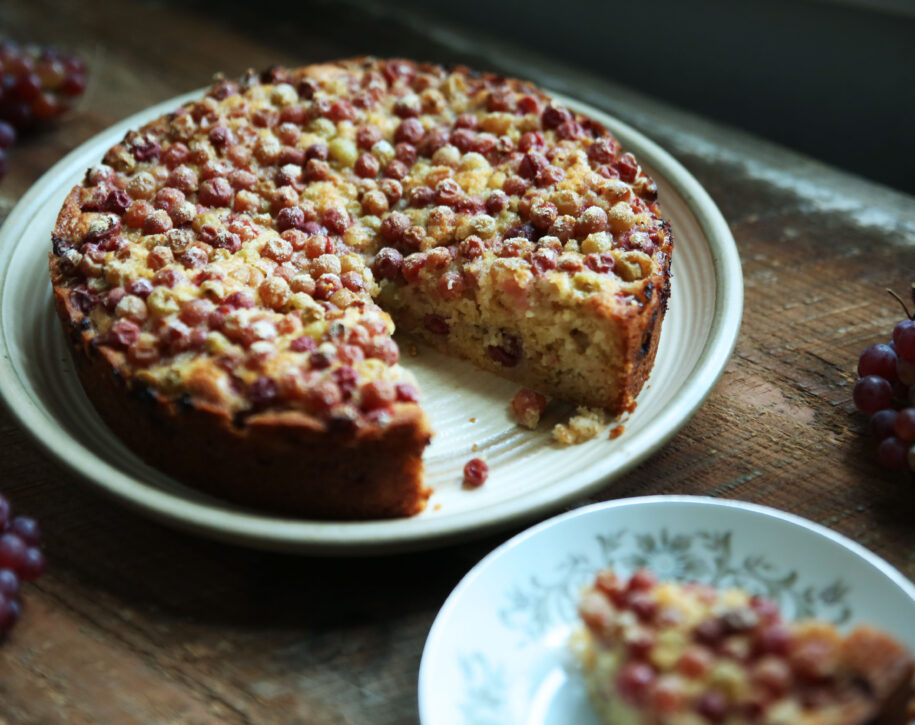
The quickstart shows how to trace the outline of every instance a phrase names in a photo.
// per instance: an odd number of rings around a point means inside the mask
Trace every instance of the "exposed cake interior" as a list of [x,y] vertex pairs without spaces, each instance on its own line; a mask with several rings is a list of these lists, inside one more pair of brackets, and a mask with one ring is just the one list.
[[[473,297],[467,297],[459,303],[442,303],[417,286],[384,291],[382,298],[399,329],[414,333],[430,344],[446,352],[464,357],[478,366],[553,396],[589,405],[619,410],[625,391],[619,385],[626,377],[613,372],[625,370],[627,364],[624,332],[601,305],[586,308],[581,289],[594,290],[602,284],[601,276],[585,270],[570,278],[559,276],[536,279],[529,273],[506,264],[481,264],[472,270],[487,281]],[[506,307],[506,298],[516,307]]]

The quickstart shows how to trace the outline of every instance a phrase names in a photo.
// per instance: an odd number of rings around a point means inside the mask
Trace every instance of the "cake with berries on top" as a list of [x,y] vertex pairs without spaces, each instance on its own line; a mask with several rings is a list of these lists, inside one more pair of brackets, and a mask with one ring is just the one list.
[[625,580],[608,570],[598,574],[593,584],[583,591],[578,608],[583,624],[573,637],[572,644],[580,659],[592,703],[601,720],[609,725],[704,725],[715,722],[730,725],[905,725],[912,700],[913,656],[890,635],[863,624],[844,637],[832,624],[816,621],[785,622],[773,601],[736,589],[717,590],[703,584],[660,582],[649,572],[641,569]]
[[57,221],[49,263],[56,301],[87,394],[111,427],[147,461],[192,485],[241,503],[310,517],[371,518],[411,515],[422,509],[429,493],[422,481],[422,453],[431,436],[411,374],[400,365],[394,325],[445,351],[546,394],[617,413],[630,409],[651,369],[669,293],[672,235],[658,208],[656,186],[603,126],[554,102],[530,83],[454,68],[366,58],[248,75],[238,83],[220,79],[205,96],[126,135],[69,195]]

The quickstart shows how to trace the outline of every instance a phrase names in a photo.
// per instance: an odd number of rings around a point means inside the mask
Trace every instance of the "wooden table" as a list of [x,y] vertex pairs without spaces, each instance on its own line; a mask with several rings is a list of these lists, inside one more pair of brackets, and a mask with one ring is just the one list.
[[[84,0],[78,4],[45,0],[8,0],[0,5],[0,29],[11,37],[61,45],[85,55],[93,73],[81,107],[57,128],[21,142],[11,154],[9,174],[0,187],[1,217],[62,154],[129,113],[207,83],[211,74],[373,52],[454,61],[530,77],[615,113],[656,139],[689,168],[717,201],[733,230],[743,262],[747,297],[743,328],[733,359],[705,406],[659,454],[590,500],[658,493],[705,494],[764,503],[808,517],[850,536],[915,577],[915,482],[881,470],[849,398],[858,354],[867,344],[887,338],[901,311],[884,289],[907,290],[915,263],[915,200],[848,176],[745,135],[685,114],[601,80],[477,36],[470,42],[457,31],[422,34],[423,20],[382,18],[372,6],[259,4],[310,19],[306,22],[202,1],[191,6]],[[24,618],[0,651],[0,723],[407,723],[416,722],[416,671],[426,633],[448,592],[477,560],[514,532],[439,551],[377,559],[322,559],[259,553],[204,541],[159,526],[99,496],[48,459],[5,413],[0,411],[0,486],[19,511],[38,517],[46,534],[49,572],[26,590]]]

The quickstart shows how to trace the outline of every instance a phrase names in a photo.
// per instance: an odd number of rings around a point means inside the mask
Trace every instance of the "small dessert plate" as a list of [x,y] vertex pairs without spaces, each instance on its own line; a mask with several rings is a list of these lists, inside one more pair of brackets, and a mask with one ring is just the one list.
[[580,589],[601,569],[611,565],[623,576],[645,566],[664,579],[699,581],[722,587],[738,587],[775,599],[788,619],[815,617],[846,627],[863,621],[881,627],[915,650],[915,586],[889,564],[851,540],[813,522],[773,509],[752,504],[699,497],[652,496],[608,502],[582,508],[548,520],[518,535],[487,556],[465,576],[443,605],[427,638],[419,672],[419,706],[421,725],[599,725],[567,643],[577,621],[576,605]]

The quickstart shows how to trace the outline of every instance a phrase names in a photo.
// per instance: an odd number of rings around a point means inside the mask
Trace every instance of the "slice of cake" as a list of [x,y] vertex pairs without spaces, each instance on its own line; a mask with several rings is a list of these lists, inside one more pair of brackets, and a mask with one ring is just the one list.
[[719,590],[697,583],[659,582],[649,571],[641,570],[624,580],[609,569],[598,574],[594,583],[583,591],[578,609],[584,626],[573,636],[572,646],[580,658],[592,704],[603,722],[609,725],[702,725],[708,723],[779,725],[901,725],[909,721],[905,714],[912,698],[913,656],[890,635],[863,624],[844,636],[831,624],[817,621],[785,622],[773,602],[738,589]]

